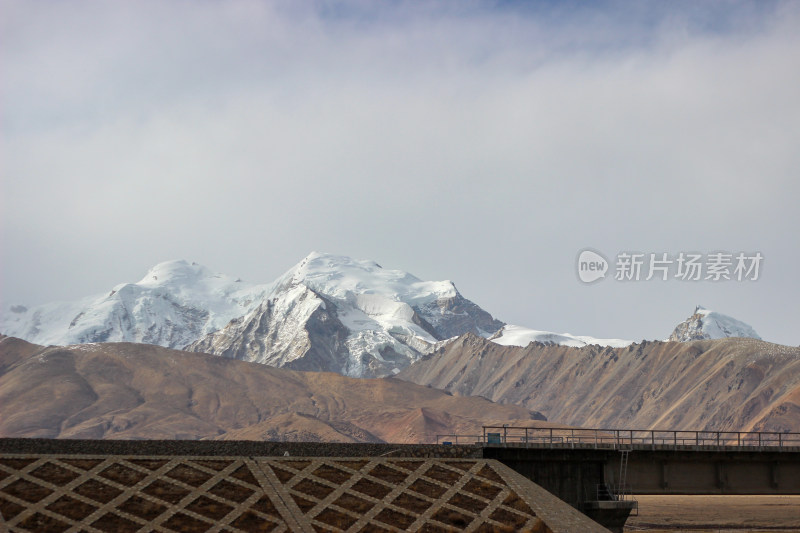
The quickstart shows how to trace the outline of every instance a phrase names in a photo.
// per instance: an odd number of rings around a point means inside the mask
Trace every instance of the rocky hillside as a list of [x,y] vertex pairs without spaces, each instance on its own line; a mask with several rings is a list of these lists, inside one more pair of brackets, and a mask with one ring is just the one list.
[[42,347],[14,338],[0,336],[0,437],[120,439],[228,439],[414,443],[435,441],[437,433],[480,434],[482,424],[525,424],[533,426],[546,424],[542,415],[519,406],[495,404],[481,397],[457,397],[442,391],[391,378],[368,380],[349,378],[332,373],[298,372],[204,354],[177,351],[151,345],[123,343],[89,344],[61,347]]
[[499,403],[520,405],[543,413],[549,420],[572,425],[599,428],[799,431],[800,427],[800,348],[777,345],[754,339],[739,338],[683,342],[644,342],[623,348],[591,346],[581,348],[533,343],[525,347],[503,346],[473,335],[464,335],[401,372],[399,378],[464,395],[480,395]]

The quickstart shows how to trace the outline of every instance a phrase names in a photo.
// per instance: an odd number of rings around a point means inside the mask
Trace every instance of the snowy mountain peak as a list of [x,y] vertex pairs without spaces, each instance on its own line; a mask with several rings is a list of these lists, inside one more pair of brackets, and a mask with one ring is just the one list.
[[398,371],[420,357],[439,341],[468,332],[489,336],[504,325],[476,305],[462,297],[451,281],[424,281],[404,271],[387,269],[372,260],[359,260],[344,256],[312,252],[274,282],[266,303],[225,328],[194,343],[189,349],[302,370],[330,370],[351,376],[370,377],[385,375]]
[[753,328],[747,324],[729,316],[707,309],[701,305],[697,305],[693,314],[675,328],[668,340],[684,342],[693,340],[714,339],[734,337],[760,338]]
[[45,304],[22,312],[4,313],[0,317],[0,327],[4,333],[40,344],[72,344],[122,341],[150,343],[175,348],[180,348],[206,334],[224,327],[229,321],[248,312],[260,303],[266,293],[266,288],[245,284],[195,263],[180,260],[160,263],[151,268],[139,282],[118,284],[110,291],[71,302]]
[[344,256],[316,252],[312,252],[275,282],[277,287],[302,283],[315,291],[333,298],[351,299],[364,294],[380,294],[391,300],[405,302],[411,305],[427,303],[432,300],[457,297],[458,292],[451,281],[423,281],[405,271],[386,269],[373,260],[359,260]]
[[167,283],[190,283],[195,280],[214,277],[215,275],[211,270],[195,262],[191,263],[185,260],[172,260],[159,263],[151,268],[144,277],[136,284],[141,285],[163,285]]
[[200,264],[183,260],[175,260],[160,263],[151,268],[141,280],[135,284],[137,289],[155,291],[159,293],[168,293],[182,303],[202,305],[206,301],[212,303],[219,299],[238,299],[237,293],[247,299],[246,294],[253,291],[257,293],[264,293],[267,287],[263,286],[257,287],[251,284],[242,282],[241,279],[218,273]]

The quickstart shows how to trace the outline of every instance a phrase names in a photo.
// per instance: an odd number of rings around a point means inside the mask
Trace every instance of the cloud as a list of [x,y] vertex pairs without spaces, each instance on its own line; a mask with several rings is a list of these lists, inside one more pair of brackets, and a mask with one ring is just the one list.
[[[270,280],[312,249],[369,257],[424,277],[453,278],[465,294],[504,319],[543,329],[568,329],[597,336],[655,336],[701,302],[752,323],[763,336],[791,338],[791,320],[767,316],[792,313],[778,301],[798,284],[785,265],[796,264],[797,183],[800,63],[796,30],[800,12],[794,3],[534,4],[525,7],[491,2],[413,3],[176,2],[3,3],[4,22],[0,32],[3,76],[3,301],[44,301],[102,291],[120,281],[137,279],[154,262],[182,256],[255,281]],[[653,251],[763,249],[773,271],[756,286],[654,284],[586,289],[576,282],[572,266],[576,252],[588,245],[611,255],[622,249]],[[629,310],[612,317],[597,311],[612,298]],[[643,318],[636,308],[657,301],[661,310]]]

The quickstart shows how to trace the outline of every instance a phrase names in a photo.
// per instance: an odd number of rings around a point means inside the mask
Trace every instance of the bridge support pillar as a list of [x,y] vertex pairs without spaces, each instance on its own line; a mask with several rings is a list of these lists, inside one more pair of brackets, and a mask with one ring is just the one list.
[[583,503],[583,513],[596,522],[607,528],[614,533],[623,533],[624,526],[631,512],[636,508],[637,502],[629,500],[620,501],[616,500],[614,501],[588,501]]
[[778,489],[779,485],[778,473],[779,469],[779,463],[780,462],[776,461],[771,464],[770,480],[772,489]]

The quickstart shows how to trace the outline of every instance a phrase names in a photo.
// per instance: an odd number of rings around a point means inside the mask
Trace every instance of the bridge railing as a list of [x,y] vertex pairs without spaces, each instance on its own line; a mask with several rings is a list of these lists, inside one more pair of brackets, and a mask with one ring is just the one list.
[[478,442],[482,442],[483,437],[480,435],[454,434],[436,434],[436,443],[439,444],[455,445],[464,444],[474,444]]
[[[482,435],[437,435],[437,442],[476,442],[486,445],[518,445],[536,447],[626,449],[640,449],[644,448],[661,449],[711,448],[729,447],[755,449],[783,449],[800,447],[800,433],[715,431],[603,429],[573,428],[541,428],[506,426],[484,426]],[[470,440],[476,436],[478,440]]]

